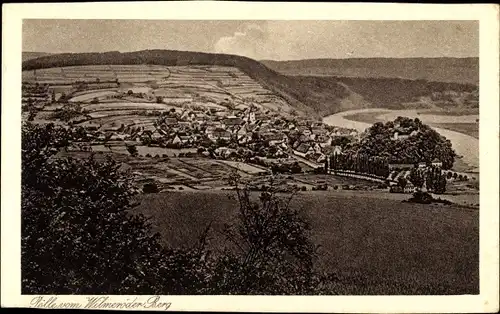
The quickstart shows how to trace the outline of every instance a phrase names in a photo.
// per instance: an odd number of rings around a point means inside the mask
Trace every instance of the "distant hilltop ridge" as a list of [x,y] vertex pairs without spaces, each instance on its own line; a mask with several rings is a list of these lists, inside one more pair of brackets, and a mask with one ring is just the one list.
[[479,58],[475,57],[456,58],[450,57],[424,57],[420,58],[360,58],[330,59],[326,58],[283,61],[261,60],[265,65],[274,70],[283,74],[292,75],[346,76],[351,77],[376,78],[387,78],[422,79],[433,81],[475,84],[479,84]]
[[[207,65],[236,67],[267,89],[280,96],[300,112],[313,116],[320,117],[347,110],[373,107],[400,108],[403,103],[411,102],[420,97],[429,96],[436,92],[452,91],[463,92],[470,92],[478,88],[475,84],[470,84],[439,82],[430,82],[426,80],[415,80],[387,77],[380,75],[375,77],[342,75],[331,76],[310,74],[306,75],[291,75],[282,69],[290,66],[290,62],[303,62],[301,61],[266,61],[260,62],[246,57],[234,55],[157,49],[132,52],[74,53],[50,54],[43,53],[38,57],[31,59],[23,55],[22,70],[26,71],[45,68],[86,65],[119,64],[153,64],[171,66]],[[426,65],[414,61],[410,67],[425,72]],[[382,66],[373,66],[372,71],[369,61],[362,61],[367,63],[365,71],[377,72]],[[319,61],[308,60],[303,60],[306,64],[323,64]],[[325,71],[332,68],[325,65]],[[30,52],[31,56],[35,56],[35,52]],[[437,68],[438,61],[433,61]],[[301,69],[308,68],[302,65]]]

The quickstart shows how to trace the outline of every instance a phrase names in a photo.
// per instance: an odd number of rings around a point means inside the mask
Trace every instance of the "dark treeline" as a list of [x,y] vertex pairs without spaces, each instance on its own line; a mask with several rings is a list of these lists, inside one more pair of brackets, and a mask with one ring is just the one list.
[[354,155],[336,154],[332,154],[325,162],[325,168],[332,171],[339,170],[346,170],[364,174],[373,175],[378,177],[387,178],[390,172],[389,167],[387,161],[381,158],[375,157],[370,157],[366,155]]

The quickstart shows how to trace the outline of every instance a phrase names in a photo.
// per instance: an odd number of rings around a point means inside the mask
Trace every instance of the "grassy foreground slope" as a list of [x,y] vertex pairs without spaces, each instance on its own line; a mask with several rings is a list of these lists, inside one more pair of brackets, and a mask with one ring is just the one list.
[[93,53],[70,53],[50,55],[24,61],[22,66],[22,70],[31,70],[45,68],[84,65],[119,64],[151,64],[171,66],[180,65],[206,65],[233,66],[238,68],[264,87],[286,100],[292,106],[299,111],[311,116],[319,117],[346,110],[374,107],[397,108],[404,102],[412,101],[421,96],[427,96],[436,91],[459,90],[473,90],[477,87],[472,84],[442,83],[430,82],[423,80],[414,80],[374,78],[357,78],[318,76],[291,76],[282,74],[272,70],[262,63],[249,58],[235,55],[165,50],[144,50],[140,51],[123,53],[117,52]]
[[431,81],[463,83],[478,85],[479,81],[479,58],[347,58],[345,59],[312,59],[288,61],[274,61],[266,60],[260,61],[270,68],[278,72],[288,75],[301,75],[338,76],[368,78],[386,78],[423,79]]
[[[292,200],[292,207],[300,208],[310,221],[315,244],[320,245],[321,258],[319,262],[323,269],[335,272],[338,280],[338,294],[475,294],[479,292],[478,256],[479,248],[478,211],[454,206],[408,204],[390,200],[350,196],[322,192],[304,193]],[[138,211],[152,217],[152,222],[166,243],[173,246],[192,245],[211,221],[213,229],[209,235],[211,249],[215,251],[229,244],[220,233],[223,224],[235,219],[238,204],[234,192],[227,191],[213,192],[170,192],[143,196]]]

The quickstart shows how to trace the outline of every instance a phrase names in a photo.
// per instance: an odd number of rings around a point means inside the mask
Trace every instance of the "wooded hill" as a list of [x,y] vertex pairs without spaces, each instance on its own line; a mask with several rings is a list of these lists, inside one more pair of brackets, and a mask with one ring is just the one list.
[[270,68],[285,75],[326,76],[359,77],[357,78],[398,78],[416,80],[420,79],[432,81],[461,83],[478,85],[479,81],[479,58],[450,58],[445,57],[441,58],[357,58],[335,59],[311,59],[287,61],[280,61],[262,60],[261,62]]
[[170,66],[181,65],[202,65],[233,66],[238,68],[266,88],[287,100],[289,104],[301,112],[311,116],[321,117],[341,111],[353,109],[376,107],[397,108],[401,103],[414,100],[416,97],[429,95],[435,91],[458,90],[473,90],[478,87],[472,84],[442,83],[399,79],[371,78],[324,77],[318,76],[290,76],[279,73],[269,68],[262,63],[246,57],[234,55],[166,50],[145,50],[133,52],[121,53],[116,51],[101,53],[67,53],[50,55],[24,61],[22,65],[22,70],[29,70],[45,68],[84,65],[115,64],[153,64]]

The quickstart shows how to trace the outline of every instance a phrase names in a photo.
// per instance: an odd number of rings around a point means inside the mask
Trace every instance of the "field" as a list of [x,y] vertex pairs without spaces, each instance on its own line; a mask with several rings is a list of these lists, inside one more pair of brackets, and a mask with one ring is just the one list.
[[[361,196],[357,193],[317,192],[300,193],[292,202],[292,206],[301,209],[311,223],[314,242],[321,246],[320,268],[336,272],[338,278],[338,294],[477,294],[479,289],[478,258],[478,211],[459,207],[438,205],[427,206]],[[137,211],[153,217],[153,223],[168,246],[192,246],[206,226],[213,221],[210,244],[214,251],[228,245],[219,232],[224,224],[234,219],[237,208],[234,192],[226,191],[169,192],[152,195],[143,195]]]
[[159,96],[163,97],[163,102],[180,105],[185,102],[192,102],[202,106],[220,109],[226,109],[221,103],[230,100],[237,105],[246,105],[247,99],[251,98],[255,105],[260,107],[274,110],[291,111],[292,107],[284,100],[270,91],[241,71],[233,67],[205,66],[175,66],[169,67],[157,65],[90,65],[88,66],[77,66],[42,69],[30,71],[23,71],[23,81],[44,84],[68,86],[77,81],[95,85],[114,83],[116,79],[123,87],[91,90],[75,93],[69,101],[74,102],[90,102],[95,98],[102,100],[122,92],[130,90],[135,93],[144,93],[154,97]]
[[468,135],[476,138],[479,139],[479,127],[478,123],[434,123],[430,125],[437,127],[450,130]]

